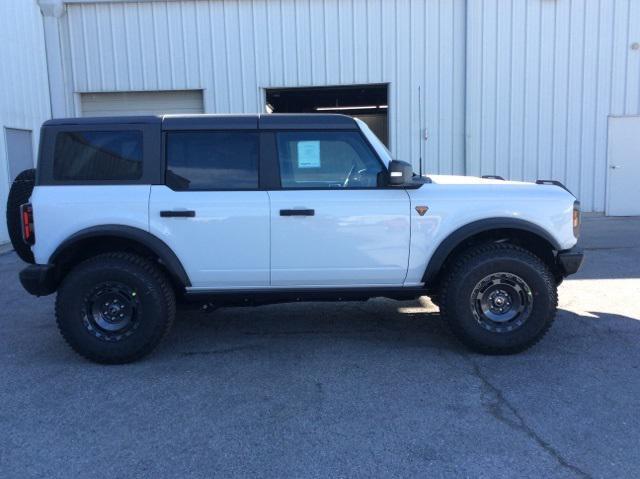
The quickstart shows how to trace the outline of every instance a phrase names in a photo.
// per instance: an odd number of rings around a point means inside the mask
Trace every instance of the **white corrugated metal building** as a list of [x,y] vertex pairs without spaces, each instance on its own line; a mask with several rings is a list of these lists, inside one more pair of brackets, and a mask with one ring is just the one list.
[[0,194],[2,221],[0,221],[0,244],[9,240],[4,219],[4,208],[10,183],[17,174],[24,169],[31,167],[38,144],[40,124],[50,117],[50,110],[45,49],[41,12],[36,3],[31,1],[12,1],[2,0],[0,4],[0,89],[0,157]]
[[[422,142],[425,170],[432,173],[493,174],[513,179],[555,179],[563,182],[580,197],[584,210],[640,215],[640,145],[623,143],[640,136],[640,98],[640,0],[137,0],[39,0],[43,16],[12,35],[3,25],[4,45],[44,25],[52,116],[185,112],[339,111],[363,117],[386,140],[395,156],[417,165]],[[39,73],[30,82],[40,79],[45,60],[41,41],[24,55]],[[30,129],[43,118],[41,101],[30,118]],[[2,86],[17,79],[13,72],[2,68]],[[38,87],[38,98],[47,103],[46,90]],[[612,162],[624,164],[626,169],[611,169]],[[15,93],[2,93],[17,101]],[[417,101],[420,86],[422,105]]]

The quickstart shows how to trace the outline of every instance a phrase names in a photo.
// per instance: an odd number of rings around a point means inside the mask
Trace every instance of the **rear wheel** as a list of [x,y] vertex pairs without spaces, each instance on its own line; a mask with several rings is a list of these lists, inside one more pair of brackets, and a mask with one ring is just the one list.
[[138,256],[126,253],[109,253],[92,258],[80,264],[69,273],[60,286],[56,302],[57,323],[64,338],[77,353],[95,362],[114,364],[131,362],[141,358],[151,352],[168,332],[175,316],[175,298],[168,279],[154,264]]
[[28,202],[34,189],[36,169],[27,169],[22,172],[16,177],[11,186],[7,201],[6,214],[7,227],[11,243],[15,251],[22,260],[29,263],[35,263],[33,254],[29,245],[24,242],[22,236],[22,224],[21,219],[20,206]]
[[557,302],[556,284],[552,274],[542,260],[527,250],[508,243],[499,243],[472,248],[460,256],[446,274],[439,296],[441,313],[458,339],[474,351],[489,354],[510,354],[524,351],[539,341],[551,326],[555,317]]

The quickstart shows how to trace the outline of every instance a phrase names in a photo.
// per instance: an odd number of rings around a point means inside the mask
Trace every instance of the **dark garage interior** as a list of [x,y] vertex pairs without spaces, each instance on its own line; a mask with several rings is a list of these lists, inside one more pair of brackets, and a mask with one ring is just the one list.
[[360,119],[366,123],[371,129],[387,146],[388,144],[388,88],[386,84],[377,84],[373,85],[358,85],[300,88],[266,89],[266,104],[267,112],[276,113],[335,113],[344,114]]

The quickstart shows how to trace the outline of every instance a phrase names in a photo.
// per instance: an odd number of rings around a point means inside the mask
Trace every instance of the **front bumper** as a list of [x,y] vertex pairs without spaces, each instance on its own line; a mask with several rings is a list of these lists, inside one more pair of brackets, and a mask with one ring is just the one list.
[[556,260],[564,278],[565,277],[574,274],[580,269],[584,259],[584,252],[574,247],[568,250],[558,252]]
[[31,294],[37,296],[43,296],[51,294],[57,289],[57,284],[54,265],[47,264],[43,265],[34,264],[27,267],[20,272],[19,277],[21,283],[24,289]]

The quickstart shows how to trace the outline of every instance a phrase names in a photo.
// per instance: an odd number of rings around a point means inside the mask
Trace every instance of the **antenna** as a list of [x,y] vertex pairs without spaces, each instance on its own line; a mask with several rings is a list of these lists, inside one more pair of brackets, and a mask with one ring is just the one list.
[[419,84],[418,89],[418,101],[419,117],[418,121],[419,125],[419,174],[422,179],[423,173],[423,167],[422,150],[423,146],[422,133],[422,120],[421,97],[421,87]]

